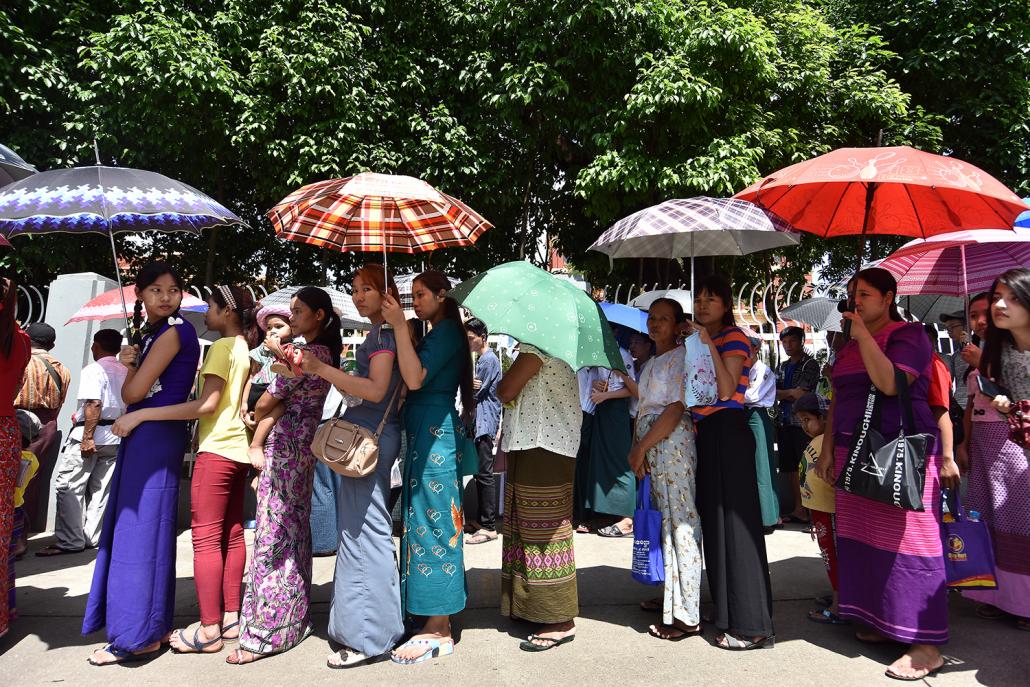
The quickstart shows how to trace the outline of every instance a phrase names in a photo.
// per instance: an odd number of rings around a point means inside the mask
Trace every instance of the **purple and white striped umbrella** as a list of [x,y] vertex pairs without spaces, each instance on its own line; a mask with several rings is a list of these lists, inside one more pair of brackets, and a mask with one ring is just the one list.
[[1016,227],[1014,231],[998,230],[985,230],[954,232],[909,242],[878,264],[890,272],[898,279],[898,295],[934,294],[960,296],[987,290],[999,275],[1010,269],[1030,266],[1030,228]]
[[600,236],[589,248],[606,254],[613,258],[652,257],[672,258],[682,257],[743,255],[767,249],[796,245],[800,239],[783,220],[746,201],[703,197],[672,199],[637,212],[617,222]]

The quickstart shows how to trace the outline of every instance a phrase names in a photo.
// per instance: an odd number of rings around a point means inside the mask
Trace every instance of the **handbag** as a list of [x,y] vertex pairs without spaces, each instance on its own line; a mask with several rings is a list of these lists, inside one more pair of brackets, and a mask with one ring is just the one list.
[[1030,400],[1022,400],[1013,402],[1009,414],[1006,416],[1009,427],[1009,439],[1024,449],[1030,448]]
[[317,429],[310,449],[316,458],[336,473],[345,477],[358,478],[366,476],[376,470],[378,459],[378,441],[402,385],[398,382],[375,432],[339,417],[344,401],[339,404],[333,418]]
[[715,366],[709,346],[702,343],[699,333],[695,332],[684,341],[685,354],[685,364],[684,405],[689,408],[714,405],[718,400],[718,390]]
[[914,433],[915,424],[912,412],[907,378],[903,372],[894,367],[899,407],[902,412],[902,425],[896,438],[888,440],[879,431],[882,395],[872,384],[864,413],[857,426],[848,458],[836,482],[837,487],[847,492],[901,508],[920,512],[924,511],[922,496],[925,479],[927,448],[933,435],[924,433]]
[[958,490],[945,489],[943,500],[947,501],[949,512],[941,517],[941,532],[947,585],[952,588],[967,589],[996,589],[997,585],[994,552],[987,524],[979,520],[971,520],[964,514]]
[[639,483],[636,507],[633,518],[633,534],[634,538],[631,570],[632,576],[638,582],[654,585],[663,583],[665,579],[665,570],[661,531],[662,527],[662,513],[651,508],[650,483],[651,478],[648,473]]

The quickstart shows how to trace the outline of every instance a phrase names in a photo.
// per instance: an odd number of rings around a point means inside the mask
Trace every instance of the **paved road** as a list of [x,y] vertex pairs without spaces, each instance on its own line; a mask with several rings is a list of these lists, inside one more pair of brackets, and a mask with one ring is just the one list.
[[[853,640],[849,627],[826,627],[804,620],[813,597],[829,591],[815,543],[797,531],[780,531],[768,538],[774,592],[777,641],[775,649],[736,654],[712,646],[713,631],[677,643],[656,641],[645,633],[651,618],[636,607],[652,590],[632,581],[627,570],[632,542],[577,534],[576,548],[581,606],[576,642],[542,654],[521,653],[516,643],[532,629],[498,616],[500,542],[466,548],[470,605],[454,622],[460,638],[454,655],[419,666],[397,666],[388,662],[349,671],[330,671],[323,665],[330,650],[326,633],[333,558],[316,558],[314,602],[316,634],[288,653],[241,667],[225,665],[224,655],[180,656],[168,652],[146,665],[96,668],[85,663],[86,656],[104,640],[100,634],[82,638],[79,630],[93,568],[92,553],[41,559],[30,555],[17,564],[20,617],[0,646],[0,674],[6,685],[194,685],[217,686],[245,680],[247,685],[350,684],[369,685],[530,685],[541,683],[582,685],[751,686],[856,686],[897,684],[883,676],[883,669],[901,650],[896,647],[868,647]],[[980,684],[1002,687],[1030,686],[1030,636],[1007,624],[978,619],[971,603],[954,596],[951,607],[952,641],[946,651],[953,665],[926,683],[945,687]],[[179,535],[177,622],[193,623],[198,614],[193,585],[189,532]],[[50,540],[40,535],[30,543],[33,551]]]

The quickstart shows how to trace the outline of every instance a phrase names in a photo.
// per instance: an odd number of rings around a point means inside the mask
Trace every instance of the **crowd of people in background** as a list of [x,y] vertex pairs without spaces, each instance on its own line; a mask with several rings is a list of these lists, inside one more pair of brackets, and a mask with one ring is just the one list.
[[[812,532],[832,589],[806,617],[816,623],[854,626],[857,641],[907,645],[887,676],[915,681],[944,666],[939,647],[948,641],[948,595],[940,530],[944,490],[964,491],[966,509],[978,511],[993,537],[998,589],[965,591],[984,619],[1012,619],[1015,627],[1030,631],[1030,452],[1010,438],[1007,416],[1030,395],[1030,270],[1012,270],[941,321],[956,349],[947,358],[937,353],[937,329],[903,319],[896,304],[897,283],[885,269],[862,269],[848,284],[847,336],[835,336],[825,367],[805,349],[805,330],[791,325],[778,333],[783,362],[770,368],[765,340],[735,323],[731,285],[719,274],[698,280],[689,316],[679,301],[659,297],[648,308],[646,333],[614,327],[626,371],[595,367],[578,369],[523,341],[513,362],[500,360],[482,320],[464,318],[443,273],[426,271],[412,282],[414,321],[406,321],[396,286],[380,264],[365,265],[352,276],[352,302],[372,326],[353,350],[343,344],[340,318],[325,290],[307,286],[294,294],[289,308],[258,307],[247,290],[225,285],[212,290],[204,324],[220,336],[202,357],[195,328],[179,313],[185,285],[173,265],[156,261],[139,270],[129,346],[115,329],[98,330],[78,388],[73,426],[62,449],[55,427],[71,381],[66,368],[50,354],[57,333],[48,325],[17,326],[13,282],[0,284],[0,548],[0,637],[15,617],[14,561],[25,552],[26,503],[57,463],[56,541],[35,553],[52,557],[98,548],[82,633],[106,630],[108,643],[88,657],[94,666],[148,660],[166,643],[180,653],[216,653],[235,643],[225,661],[240,665],[291,649],[313,632],[310,603],[313,556],[336,554],[328,633],[340,648],[326,658],[329,668],[349,668],[385,660],[409,666],[455,652],[451,621],[468,603],[463,548],[500,539],[501,614],[535,625],[519,648],[531,652],[549,651],[575,640],[579,611],[575,534],[632,538],[638,481],[649,476],[652,503],[662,518],[663,589],[640,608],[661,617],[648,630],[658,640],[681,640],[713,625],[716,645],[731,651],[772,648],[776,639],[766,538],[793,522]],[[882,396],[879,431],[893,437],[902,428],[930,435],[922,511],[905,510],[836,488],[873,386]],[[193,419],[197,421],[190,518],[199,621],[174,628],[176,526],[181,469]],[[340,415],[377,436],[379,460],[370,475],[342,477],[318,461],[310,448],[319,425]],[[708,405],[685,406],[685,337],[696,334],[712,356],[718,398]],[[248,565],[243,502],[249,486],[256,490],[255,540]],[[712,606],[701,610],[702,570],[706,573]],[[466,477],[474,481],[475,507],[463,505]],[[503,504],[498,503],[497,475],[503,466]],[[399,545],[395,545],[394,514],[399,509]]]

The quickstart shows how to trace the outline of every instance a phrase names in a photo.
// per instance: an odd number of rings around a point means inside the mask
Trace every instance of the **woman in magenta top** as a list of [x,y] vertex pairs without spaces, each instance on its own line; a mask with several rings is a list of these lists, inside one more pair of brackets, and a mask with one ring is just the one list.
[[31,349],[28,335],[20,329],[14,317],[17,295],[13,280],[0,277],[0,638],[8,632],[8,599],[9,587],[8,555],[14,515],[14,489],[21,462],[21,433],[15,418],[13,401],[21,385],[22,377],[29,360]]
[[883,394],[880,431],[884,437],[897,436],[902,420],[894,374],[895,366],[907,375],[915,424],[909,431],[931,434],[923,498],[925,512],[909,511],[836,489],[836,504],[839,575],[840,615],[865,625],[855,635],[860,641],[875,643],[894,641],[910,645],[910,649],[887,669],[886,676],[904,680],[920,679],[939,670],[944,663],[937,646],[948,642],[947,592],[939,525],[941,459],[937,424],[928,402],[932,355],[930,344],[921,324],[902,322],[894,302],[897,286],[894,277],[884,269],[872,268],[857,273],[854,289],[855,312],[843,314],[851,323],[851,338],[837,354],[832,376],[833,394],[823,448],[815,470],[832,484],[845,465],[854,431],[863,415],[871,384]]

